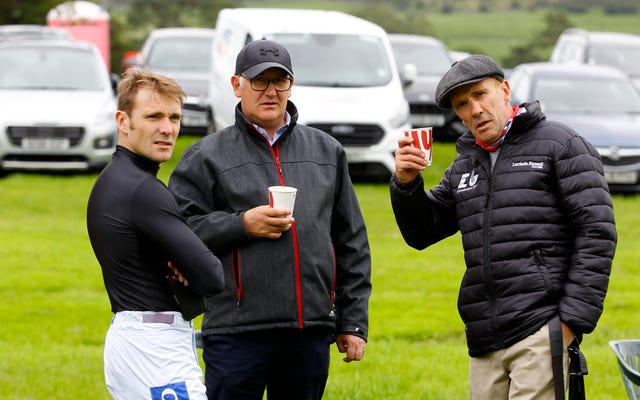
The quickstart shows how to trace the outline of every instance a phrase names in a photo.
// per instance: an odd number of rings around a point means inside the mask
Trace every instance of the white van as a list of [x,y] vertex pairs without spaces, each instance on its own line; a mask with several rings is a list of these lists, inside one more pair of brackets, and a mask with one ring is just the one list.
[[317,10],[239,8],[220,10],[216,24],[216,36],[214,40],[213,71],[211,94],[212,111],[217,129],[234,124],[234,109],[239,100],[233,92],[230,80],[235,71],[236,55],[248,42],[265,37],[281,44],[287,48],[291,56],[295,81],[291,98],[299,111],[299,123],[318,128],[330,134],[342,143],[346,151],[352,175],[389,177],[395,167],[393,153],[403,129],[410,128],[409,109],[386,32],[376,24],[341,12]]

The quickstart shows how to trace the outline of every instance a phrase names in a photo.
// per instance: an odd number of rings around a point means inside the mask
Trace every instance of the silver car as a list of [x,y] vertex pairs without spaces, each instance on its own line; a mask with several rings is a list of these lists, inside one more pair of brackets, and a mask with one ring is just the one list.
[[214,132],[213,116],[209,104],[209,91],[211,76],[212,46],[215,30],[206,28],[180,27],[182,28],[162,28],[151,31],[138,55],[134,67],[152,70],[173,78],[179,83],[187,95],[183,107],[183,113],[180,132],[188,134],[209,134]]
[[99,170],[110,161],[117,139],[117,129],[115,121],[116,102],[114,89],[116,82],[110,78],[98,49],[91,43],[68,40],[39,39],[35,40],[12,40],[0,41],[0,141],[0,172],[11,170]]
[[640,90],[640,35],[628,33],[589,31],[577,28],[568,28],[561,34],[553,48],[549,61],[576,64],[606,65],[618,68],[630,76],[636,86]]

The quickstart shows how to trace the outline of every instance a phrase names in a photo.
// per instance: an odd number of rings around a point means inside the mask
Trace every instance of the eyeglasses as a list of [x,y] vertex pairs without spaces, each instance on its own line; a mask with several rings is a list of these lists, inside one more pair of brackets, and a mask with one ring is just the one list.
[[274,87],[277,92],[282,92],[286,91],[290,89],[292,84],[292,78],[288,77],[279,77],[272,79],[268,79],[261,77],[257,77],[250,79],[244,75],[241,75],[250,82],[251,88],[256,91],[265,91],[268,87],[270,83],[274,83]]

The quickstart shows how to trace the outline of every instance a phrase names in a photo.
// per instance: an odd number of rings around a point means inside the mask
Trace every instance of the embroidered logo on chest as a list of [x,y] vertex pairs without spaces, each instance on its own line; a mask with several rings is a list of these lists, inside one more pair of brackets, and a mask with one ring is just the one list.
[[461,191],[468,190],[472,188],[477,184],[478,176],[474,168],[471,172],[466,173],[462,175],[458,186],[458,190]]
[[542,161],[534,161],[528,160],[530,161],[513,161],[511,165],[514,168],[522,168],[539,169],[543,169],[544,167],[544,162]]

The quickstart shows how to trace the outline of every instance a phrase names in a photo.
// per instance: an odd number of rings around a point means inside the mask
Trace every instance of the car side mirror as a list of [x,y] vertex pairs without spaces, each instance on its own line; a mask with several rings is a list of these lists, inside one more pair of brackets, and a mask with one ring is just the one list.
[[401,81],[404,88],[409,87],[415,80],[417,76],[417,66],[412,63],[408,63],[403,65],[400,74]]
[[138,68],[142,66],[141,55],[139,51],[127,51],[124,55],[121,62],[121,67],[123,71],[125,71],[131,68]]
[[115,95],[116,93],[117,95],[117,88],[120,81],[120,77],[116,74],[115,73],[111,73],[110,76],[110,80],[112,89]]

